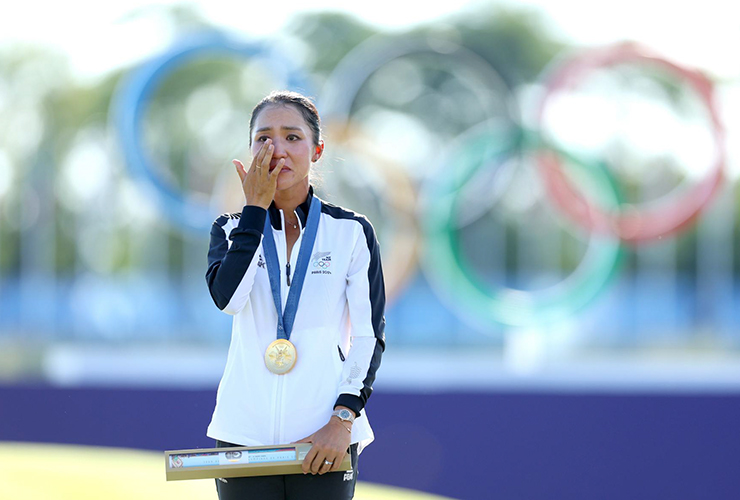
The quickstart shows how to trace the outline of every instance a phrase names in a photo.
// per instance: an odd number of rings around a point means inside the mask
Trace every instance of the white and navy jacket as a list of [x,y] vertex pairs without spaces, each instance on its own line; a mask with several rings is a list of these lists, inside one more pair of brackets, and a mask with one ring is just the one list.
[[280,265],[281,296],[284,308],[289,290],[289,269],[295,269],[310,204],[319,200],[311,188],[305,202],[295,210],[301,225],[301,235],[293,247],[288,269],[283,213],[273,205],[267,210],[246,205],[241,213],[222,215],[212,225],[206,278],[212,298],[220,309],[233,316],[232,336],[224,373],[219,385],[216,406],[206,435],[217,440],[248,446],[290,443],[309,436],[328,422],[335,405],[350,407],[358,416],[352,428],[352,443],[360,443],[361,448],[373,441],[373,433],[364,411],[385,346],[385,292],[379,248],[373,227],[363,215],[323,202],[320,221],[290,339],[297,349],[296,366],[286,374],[276,376],[265,367],[264,354],[269,344],[277,338],[277,316],[261,243],[265,219],[269,214]]

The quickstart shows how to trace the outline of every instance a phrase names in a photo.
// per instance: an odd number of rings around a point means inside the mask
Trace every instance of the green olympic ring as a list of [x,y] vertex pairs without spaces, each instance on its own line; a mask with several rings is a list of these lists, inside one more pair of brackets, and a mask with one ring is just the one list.
[[[604,289],[615,275],[621,260],[622,249],[619,239],[597,231],[588,232],[588,245],[584,256],[573,272],[556,284],[542,289],[528,291],[504,286],[492,287],[484,282],[462,256],[460,239],[456,219],[463,210],[460,194],[476,173],[487,167],[501,168],[505,161],[520,154],[552,155],[555,151],[534,136],[520,131],[499,131],[487,124],[482,124],[469,130],[451,147],[441,163],[443,174],[438,174],[426,185],[422,202],[427,250],[422,260],[426,274],[432,286],[441,298],[462,317],[473,323],[490,326],[490,322],[514,326],[539,326],[568,317],[588,303]],[[620,196],[615,183],[602,165],[597,168],[561,151],[557,151],[558,157],[567,159],[568,165],[576,167],[575,173],[585,176],[609,206],[619,206]],[[572,231],[584,231],[574,225],[570,225]]]

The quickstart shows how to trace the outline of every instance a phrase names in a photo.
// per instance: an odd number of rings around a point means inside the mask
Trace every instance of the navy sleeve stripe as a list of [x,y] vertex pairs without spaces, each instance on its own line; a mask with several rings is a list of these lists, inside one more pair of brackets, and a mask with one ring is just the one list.
[[[208,255],[208,267],[206,278],[211,296],[219,309],[223,310],[229,303],[246,272],[260,244],[266,215],[266,210],[259,207],[245,206],[241,214],[229,214],[219,217],[213,224],[211,230],[211,240]],[[229,248],[224,227],[228,221],[239,219],[238,226],[231,230],[229,237],[232,243]]]
[[372,310],[372,322],[376,340],[375,348],[366,377],[363,382],[363,389],[360,395],[364,406],[372,392],[372,388],[385,346],[385,319],[384,315],[385,305],[385,288],[380,257],[380,252],[373,228],[367,219],[363,218],[359,221],[363,227],[371,258],[368,270],[369,294]]

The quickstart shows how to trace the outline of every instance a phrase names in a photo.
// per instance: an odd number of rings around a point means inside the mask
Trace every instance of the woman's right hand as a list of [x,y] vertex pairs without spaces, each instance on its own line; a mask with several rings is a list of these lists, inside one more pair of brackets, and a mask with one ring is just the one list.
[[285,163],[284,159],[280,160],[271,173],[269,169],[273,154],[274,148],[270,139],[267,139],[257,154],[252,160],[249,170],[246,170],[241,161],[235,159],[233,161],[242,184],[242,188],[248,205],[258,206],[267,209],[271,203],[274,197],[277,185],[277,179],[280,172]]

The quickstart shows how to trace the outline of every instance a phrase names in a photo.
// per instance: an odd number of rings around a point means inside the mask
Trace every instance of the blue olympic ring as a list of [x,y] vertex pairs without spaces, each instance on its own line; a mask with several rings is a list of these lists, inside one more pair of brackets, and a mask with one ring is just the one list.
[[215,215],[207,204],[193,201],[158,175],[158,168],[143,144],[143,123],[152,95],[165,77],[176,69],[195,60],[221,56],[247,59],[257,57],[264,59],[265,64],[287,84],[286,88],[306,93],[309,88],[306,80],[299,72],[296,66],[265,42],[245,42],[217,32],[191,37],[176,44],[166,52],[152,59],[130,73],[116,90],[112,106],[112,118],[117,130],[118,138],[122,147],[126,165],[134,178],[154,188],[153,192],[167,217],[180,226],[201,234],[210,227]]

